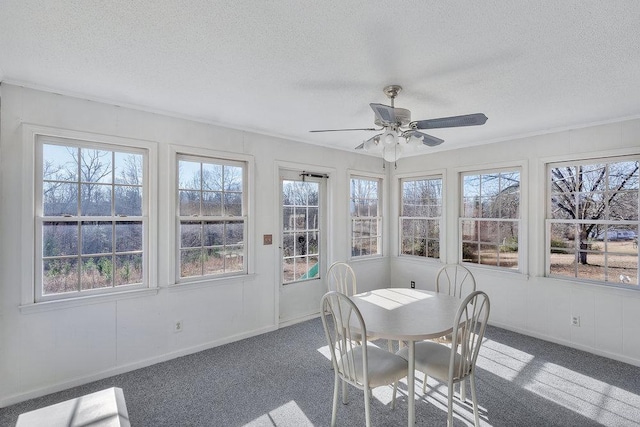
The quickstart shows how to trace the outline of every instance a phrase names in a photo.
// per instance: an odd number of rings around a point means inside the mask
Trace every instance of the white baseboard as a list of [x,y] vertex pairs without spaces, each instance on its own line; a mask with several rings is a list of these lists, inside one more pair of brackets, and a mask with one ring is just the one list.
[[497,327],[518,333],[554,343],[608,358],[636,366],[640,367],[640,359],[630,357],[586,346],[580,344],[543,334],[537,332],[515,327],[511,325],[490,321],[489,324]]
[[168,353],[139,361],[117,366],[96,373],[75,378],[29,391],[8,396],[0,399],[0,408],[1,408],[28,400],[82,385],[145,367],[209,349],[276,330],[277,326],[266,327],[227,337],[195,346]]

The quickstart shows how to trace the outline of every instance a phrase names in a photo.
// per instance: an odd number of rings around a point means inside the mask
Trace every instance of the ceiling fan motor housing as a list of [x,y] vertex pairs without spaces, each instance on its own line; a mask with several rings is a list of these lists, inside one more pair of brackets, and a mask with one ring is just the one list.
[[[395,117],[397,122],[398,126],[407,126],[411,121],[411,113],[408,109],[400,108],[394,108]],[[383,127],[387,125],[383,123],[376,117],[374,119],[374,123],[378,126]]]

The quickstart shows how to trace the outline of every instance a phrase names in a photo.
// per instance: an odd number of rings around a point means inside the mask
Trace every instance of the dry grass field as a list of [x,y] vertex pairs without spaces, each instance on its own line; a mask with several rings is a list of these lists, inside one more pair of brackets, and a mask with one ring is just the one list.
[[605,242],[595,242],[591,244],[590,252],[588,253],[586,266],[577,262],[575,253],[562,254],[556,253],[551,254],[550,273],[555,276],[574,277],[585,279],[632,285],[638,285],[638,251],[637,244],[631,241],[606,242],[607,253],[603,252],[605,248]]

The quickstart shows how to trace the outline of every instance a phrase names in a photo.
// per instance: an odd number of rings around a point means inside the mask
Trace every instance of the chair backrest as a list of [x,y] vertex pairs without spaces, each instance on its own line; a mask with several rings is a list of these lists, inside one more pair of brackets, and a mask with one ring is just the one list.
[[328,291],[337,291],[349,296],[353,295],[357,293],[356,281],[356,277],[354,272],[350,265],[344,262],[334,262],[329,268],[327,274],[327,281]]
[[[449,376],[450,381],[457,381],[465,378],[473,372],[482,342],[490,311],[490,302],[487,294],[481,291],[475,291],[468,295],[461,304],[454,319],[454,327],[452,337],[452,342],[460,344],[458,346],[452,345]],[[458,355],[457,349],[460,350]]]
[[436,278],[436,292],[443,293],[460,298],[462,298],[476,290],[476,284],[475,279],[471,272],[465,267],[458,264],[447,264],[438,271]]
[[357,307],[345,294],[335,291],[330,291],[323,296],[321,304],[322,321],[328,346],[331,353],[331,358],[335,373],[345,381],[357,387],[362,388],[368,383],[368,371],[366,329],[364,321]]

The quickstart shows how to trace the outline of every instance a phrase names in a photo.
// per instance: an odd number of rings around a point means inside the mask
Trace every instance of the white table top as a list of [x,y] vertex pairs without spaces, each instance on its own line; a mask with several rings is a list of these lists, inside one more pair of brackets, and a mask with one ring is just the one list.
[[386,288],[360,293],[351,297],[363,316],[365,322],[368,335],[378,338],[397,340],[414,341],[436,338],[452,332],[453,328],[453,320],[461,302],[458,298],[439,293],[421,290],[405,288]]

